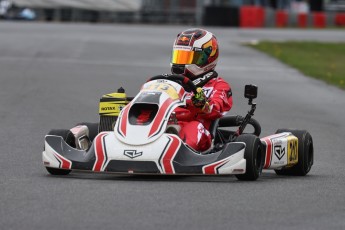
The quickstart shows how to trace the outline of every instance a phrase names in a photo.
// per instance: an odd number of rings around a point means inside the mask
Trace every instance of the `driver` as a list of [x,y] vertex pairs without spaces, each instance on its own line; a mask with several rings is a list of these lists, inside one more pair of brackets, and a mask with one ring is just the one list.
[[218,43],[216,37],[211,33],[203,29],[193,28],[184,31],[178,34],[173,46],[171,61],[171,70],[172,74],[181,74],[190,79],[198,88],[198,94],[188,93],[187,98],[186,107],[174,109],[180,127],[179,136],[187,145],[197,151],[207,151],[211,146],[211,136],[209,130],[211,123],[215,120],[221,117],[231,109],[232,105],[232,92],[229,84],[223,78],[219,77],[215,69],[218,60],[219,52]]

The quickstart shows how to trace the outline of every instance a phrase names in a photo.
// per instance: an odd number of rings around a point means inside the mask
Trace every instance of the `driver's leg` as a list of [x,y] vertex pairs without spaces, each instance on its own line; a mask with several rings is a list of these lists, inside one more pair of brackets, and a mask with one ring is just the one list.
[[189,146],[197,151],[205,151],[210,148],[211,144],[211,136],[209,132],[203,125],[203,124],[197,121],[193,121],[189,122],[179,122],[181,126],[181,129],[179,133],[180,138]]

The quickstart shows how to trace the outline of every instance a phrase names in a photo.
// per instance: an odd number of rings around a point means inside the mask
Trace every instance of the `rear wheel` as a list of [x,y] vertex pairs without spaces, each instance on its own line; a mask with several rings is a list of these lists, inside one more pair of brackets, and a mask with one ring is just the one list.
[[307,175],[313,165],[314,155],[313,141],[311,136],[310,133],[304,130],[281,129],[278,129],[275,133],[290,132],[298,138],[298,163],[295,165],[291,167],[285,168],[279,170],[275,170],[276,174],[279,175],[284,175],[303,176]]
[[244,142],[246,145],[244,156],[246,160],[246,170],[245,174],[241,174],[235,175],[239,181],[240,180],[253,181],[258,179],[262,172],[264,160],[261,142],[260,140],[257,136],[250,134],[243,134],[238,137],[235,141],[238,142]]
[[[57,129],[53,129],[46,135],[52,135],[61,136],[67,144],[73,147],[74,146],[75,148],[75,143],[73,134],[69,131],[71,130]],[[46,167],[46,169],[50,174],[55,175],[67,175],[72,171],[70,170],[55,168]]]

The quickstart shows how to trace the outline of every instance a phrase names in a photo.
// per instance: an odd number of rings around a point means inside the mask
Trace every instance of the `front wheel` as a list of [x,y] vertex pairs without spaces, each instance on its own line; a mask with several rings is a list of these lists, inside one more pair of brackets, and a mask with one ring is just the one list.
[[[70,130],[58,129],[53,129],[46,135],[50,135],[61,136],[66,143],[71,146],[75,146],[74,137]],[[72,171],[70,170],[69,170],[57,168],[46,167],[46,170],[52,175],[67,175]]]
[[275,133],[290,132],[298,138],[298,162],[296,165],[278,170],[275,170],[276,174],[279,175],[284,175],[303,176],[307,175],[313,165],[314,155],[313,141],[311,136],[310,133],[304,130],[281,129],[278,129]]
[[243,134],[238,137],[235,141],[238,142],[244,142],[246,145],[245,150],[244,157],[246,160],[246,170],[245,174],[240,174],[234,176],[236,176],[238,180],[253,181],[258,179],[262,172],[264,160],[261,141],[260,140],[257,136],[250,134]]

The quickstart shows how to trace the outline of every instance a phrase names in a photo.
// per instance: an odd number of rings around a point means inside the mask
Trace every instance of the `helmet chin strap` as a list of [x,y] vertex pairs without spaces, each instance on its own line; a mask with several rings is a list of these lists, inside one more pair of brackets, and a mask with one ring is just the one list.
[[217,77],[218,75],[218,74],[215,70],[211,71],[202,75],[199,77],[193,80],[193,84],[194,83],[196,87],[202,87],[210,80]]

